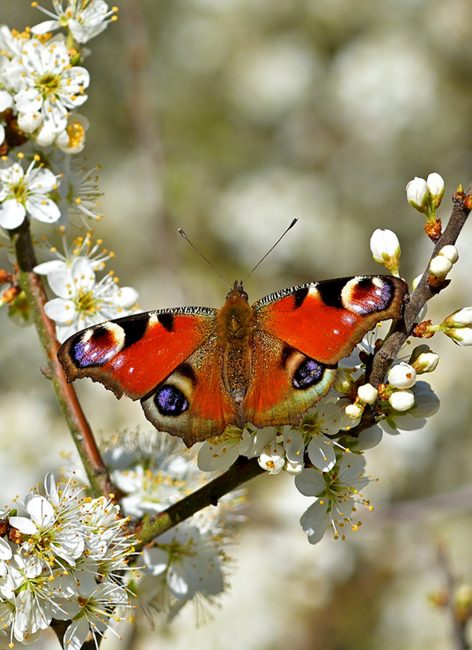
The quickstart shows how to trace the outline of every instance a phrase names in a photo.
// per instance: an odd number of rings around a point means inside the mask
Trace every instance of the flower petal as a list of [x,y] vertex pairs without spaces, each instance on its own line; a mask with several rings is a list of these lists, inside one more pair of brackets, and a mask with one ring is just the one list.
[[336,462],[336,457],[332,441],[322,435],[319,435],[312,438],[307,449],[308,455],[310,460],[317,469],[326,472],[331,470],[334,466]]
[[26,208],[29,214],[34,218],[45,223],[52,223],[58,220],[61,215],[58,205],[50,199],[38,195],[34,196],[31,196],[26,199]]
[[320,501],[316,501],[305,511],[300,519],[300,523],[304,531],[308,535],[308,540],[311,544],[315,544],[321,540],[329,524],[330,519],[326,510],[326,507],[321,504]]
[[7,229],[12,229],[18,227],[24,220],[26,213],[24,206],[16,201],[15,199],[8,199],[0,204],[0,226]]
[[307,468],[299,474],[295,476],[295,485],[301,494],[308,496],[317,496],[323,492],[326,487],[326,485],[321,472],[313,468]]
[[61,298],[56,298],[47,302],[45,306],[45,311],[48,317],[53,320],[62,324],[68,324],[73,319],[75,311],[74,304],[71,300],[65,300]]
[[50,503],[42,495],[34,495],[26,502],[26,508],[31,518],[38,527],[46,527],[52,524],[55,519],[55,514],[54,509]]

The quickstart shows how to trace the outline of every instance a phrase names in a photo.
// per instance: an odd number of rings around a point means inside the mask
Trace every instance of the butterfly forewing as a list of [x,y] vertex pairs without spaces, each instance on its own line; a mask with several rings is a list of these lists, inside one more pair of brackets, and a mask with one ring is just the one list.
[[102,383],[119,397],[124,393],[133,399],[140,399],[149,393],[170,374],[175,368],[192,354],[214,331],[215,310],[208,308],[192,308],[188,307],[147,312],[109,321],[74,334],[60,348],[58,356],[65,370],[69,381],[82,377],[88,377]]
[[280,339],[292,347],[325,364],[334,364],[351,353],[354,347],[370,329],[383,320],[400,317],[405,295],[408,289],[406,284],[403,280],[389,276],[359,276],[351,278],[341,278],[303,285],[272,294],[255,303],[254,308],[256,315],[258,328]]

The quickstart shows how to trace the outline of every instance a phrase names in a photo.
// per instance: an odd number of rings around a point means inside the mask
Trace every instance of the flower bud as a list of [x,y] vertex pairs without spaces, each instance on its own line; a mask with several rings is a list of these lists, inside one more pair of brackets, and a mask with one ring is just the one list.
[[282,445],[274,443],[273,444],[266,446],[258,458],[258,462],[261,468],[265,470],[270,474],[277,474],[282,470],[285,464],[285,453]]
[[436,255],[431,261],[429,267],[430,273],[435,277],[440,279],[445,278],[451,269],[453,265],[451,261],[446,257],[441,255]]
[[429,208],[430,194],[427,183],[423,178],[416,177],[408,183],[406,187],[407,199],[411,206],[422,213],[429,213]]
[[446,318],[444,322],[449,326],[454,327],[466,327],[472,325],[472,307],[465,307],[455,312]]
[[336,391],[342,394],[350,394],[354,382],[353,381],[350,371],[343,368],[339,368],[337,373],[334,388]]
[[378,395],[378,391],[371,383],[367,383],[358,387],[358,397],[363,403],[371,405],[375,403]]
[[348,404],[345,408],[345,413],[349,420],[357,420],[362,417],[363,409],[362,405],[353,403],[352,404]]
[[459,257],[457,249],[454,245],[447,245],[443,247],[442,247],[438,254],[438,255],[442,256],[446,258],[453,264],[454,264],[458,261]]
[[388,401],[391,407],[395,410],[401,412],[406,411],[413,407],[415,400],[413,392],[410,390],[398,390],[391,394]]
[[398,238],[393,231],[386,229],[376,229],[372,235],[370,241],[370,248],[375,261],[383,265],[394,274],[398,276],[399,268],[399,260],[401,252],[400,245]]
[[434,208],[436,208],[440,205],[442,198],[444,194],[444,181],[442,177],[437,173],[430,173],[426,180],[427,185],[431,198]]
[[441,325],[440,329],[455,342],[460,345],[472,345],[472,307],[465,307],[455,312],[446,318]]
[[431,351],[427,352],[424,352],[419,355],[413,363],[412,366],[415,370],[418,375],[423,373],[435,371],[439,361],[439,355]]
[[394,388],[403,389],[410,389],[416,382],[416,371],[412,366],[404,362],[401,362],[393,366],[390,369],[387,376],[389,384]]

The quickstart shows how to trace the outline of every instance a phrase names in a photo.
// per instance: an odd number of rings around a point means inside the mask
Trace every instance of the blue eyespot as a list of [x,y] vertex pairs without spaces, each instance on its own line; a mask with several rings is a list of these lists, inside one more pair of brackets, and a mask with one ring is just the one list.
[[300,364],[294,374],[292,381],[294,388],[299,389],[306,389],[318,383],[322,379],[324,367],[311,358],[305,358]]
[[189,402],[183,392],[173,385],[169,384],[165,384],[155,393],[154,402],[161,415],[168,416],[178,416],[189,408]]

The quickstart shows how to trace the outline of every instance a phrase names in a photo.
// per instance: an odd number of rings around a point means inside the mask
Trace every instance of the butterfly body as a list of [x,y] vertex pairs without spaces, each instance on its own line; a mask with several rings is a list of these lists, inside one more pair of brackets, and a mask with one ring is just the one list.
[[271,425],[298,424],[307,410],[327,393],[335,378],[337,362],[349,354],[365,333],[383,319],[399,318],[408,287],[403,281],[389,276],[358,276],[307,284],[273,293],[251,305],[241,282],[235,282],[220,310],[202,307],[187,307],[143,313],[106,322],[73,335],[61,346],[58,355],[70,381],[86,376],[102,383],[119,397],[124,393],[133,399],[140,399],[146,417],[159,429],[181,437],[187,445],[221,434],[227,425],[233,424],[241,427],[249,421],[258,427]]

